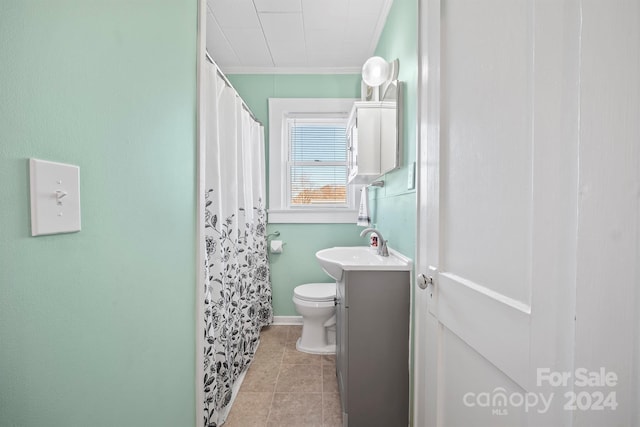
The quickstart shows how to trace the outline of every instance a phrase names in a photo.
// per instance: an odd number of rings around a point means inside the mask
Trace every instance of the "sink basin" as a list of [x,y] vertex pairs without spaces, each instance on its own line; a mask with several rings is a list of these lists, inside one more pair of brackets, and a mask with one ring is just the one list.
[[322,268],[327,274],[337,281],[341,280],[344,271],[358,270],[363,271],[407,271],[412,269],[412,263],[410,259],[390,248],[388,257],[380,256],[376,254],[376,249],[362,246],[356,246],[352,247],[334,247],[321,250],[316,253],[316,257]]

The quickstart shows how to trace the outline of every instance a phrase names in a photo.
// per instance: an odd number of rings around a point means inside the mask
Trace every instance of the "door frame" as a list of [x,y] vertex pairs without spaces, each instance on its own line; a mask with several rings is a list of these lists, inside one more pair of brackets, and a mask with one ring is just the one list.
[[205,71],[207,0],[198,0],[197,26],[196,99],[197,104],[196,119],[196,148],[197,152],[196,163],[196,237],[195,241],[197,246],[195,251],[196,255],[195,264],[196,271],[195,292],[195,377],[194,381],[195,393],[195,427],[204,427],[204,419],[203,415],[205,395],[201,380],[204,376],[204,334],[200,332],[205,330],[204,313],[204,293],[205,277],[203,273],[205,244],[204,240],[205,186],[205,146],[206,142],[204,81]]
[[[418,0],[418,109],[417,168],[417,215],[416,276],[420,274],[429,275],[429,265],[438,265],[438,218],[433,218],[438,210],[427,208],[439,199],[440,90],[440,0]],[[438,330],[437,323],[427,309],[427,299],[437,291],[432,284],[423,290],[418,285],[419,280],[415,280],[414,361],[413,425],[418,426],[437,426],[437,393],[433,394],[434,389],[427,386],[427,377],[437,373],[438,359],[437,349],[432,349],[428,344],[430,337],[436,338]]]

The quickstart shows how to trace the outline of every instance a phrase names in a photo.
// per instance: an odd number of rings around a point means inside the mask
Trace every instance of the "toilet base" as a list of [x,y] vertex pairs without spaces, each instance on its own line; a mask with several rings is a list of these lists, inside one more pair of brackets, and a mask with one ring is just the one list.
[[329,344],[323,347],[317,348],[306,348],[300,345],[301,341],[300,337],[296,342],[296,349],[299,351],[311,354],[316,354],[320,355],[329,354],[335,354],[336,350],[336,344]]

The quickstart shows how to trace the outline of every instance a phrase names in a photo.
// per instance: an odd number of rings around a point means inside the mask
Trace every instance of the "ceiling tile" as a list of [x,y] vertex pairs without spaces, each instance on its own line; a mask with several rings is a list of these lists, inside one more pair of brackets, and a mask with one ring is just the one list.
[[212,12],[221,28],[260,28],[260,24],[252,0],[208,0],[208,7]]
[[379,15],[383,8],[388,7],[387,3],[388,4],[392,3],[392,0],[349,0],[348,10],[348,14],[372,14]]
[[211,12],[207,13],[206,44],[207,50],[216,63],[218,64],[222,63],[229,66],[235,66],[240,65],[240,61],[230,45],[216,21]]
[[309,52],[324,51],[335,51],[337,46],[339,46],[344,38],[344,31],[320,30],[305,30],[305,38],[306,46]]
[[361,67],[364,63],[372,54],[372,53],[361,50],[363,49],[358,45],[343,44],[342,48],[337,54],[336,59],[343,61],[351,61],[351,64],[357,66]]
[[295,40],[276,42],[270,44],[270,49],[274,64],[276,67],[297,66],[307,66],[306,51],[305,44]]
[[302,19],[302,15],[299,13],[260,13],[259,16],[265,36],[270,45],[272,41],[299,39],[304,40],[304,32]]
[[327,29],[339,31],[343,29],[346,23],[346,17],[345,2],[342,0],[325,0],[321,1],[315,0],[303,0],[303,16],[305,29],[313,30],[322,29]]
[[273,72],[287,72],[286,68],[297,69],[339,68],[359,69],[367,58],[372,55],[393,0],[208,0],[208,7],[213,14],[208,17],[207,48],[223,71],[226,66],[242,72],[267,72],[271,69],[278,68]]
[[353,60],[344,61],[337,52],[310,52],[307,56],[307,65],[310,67],[320,67],[324,68],[341,67],[353,67]]
[[225,29],[224,32],[231,45],[234,46],[234,50],[238,56],[242,65],[245,66],[270,67],[274,66],[265,40],[261,30],[251,29],[234,29]]
[[352,41],[364,41],[363,45],[367,47],[370,45],[371,41],[375,34],[375,25],[372,25],[372,22],[376,22],[378,18],[378,15],[366,15],[362,14],[358,15],[349,16],[347,21],[346,30],[344,35],[347,40]]
[[301,0],[254,0],[255,7],[258,12],[302,12],[302,7]]

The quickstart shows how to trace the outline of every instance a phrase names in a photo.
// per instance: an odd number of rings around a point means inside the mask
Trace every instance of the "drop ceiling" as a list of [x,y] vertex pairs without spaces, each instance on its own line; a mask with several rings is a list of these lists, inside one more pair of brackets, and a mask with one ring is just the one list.
[[363,62],[373,54],[393,0],[207,0],[206,49],[222,70],[226,74],[241,73],[359,73]]

